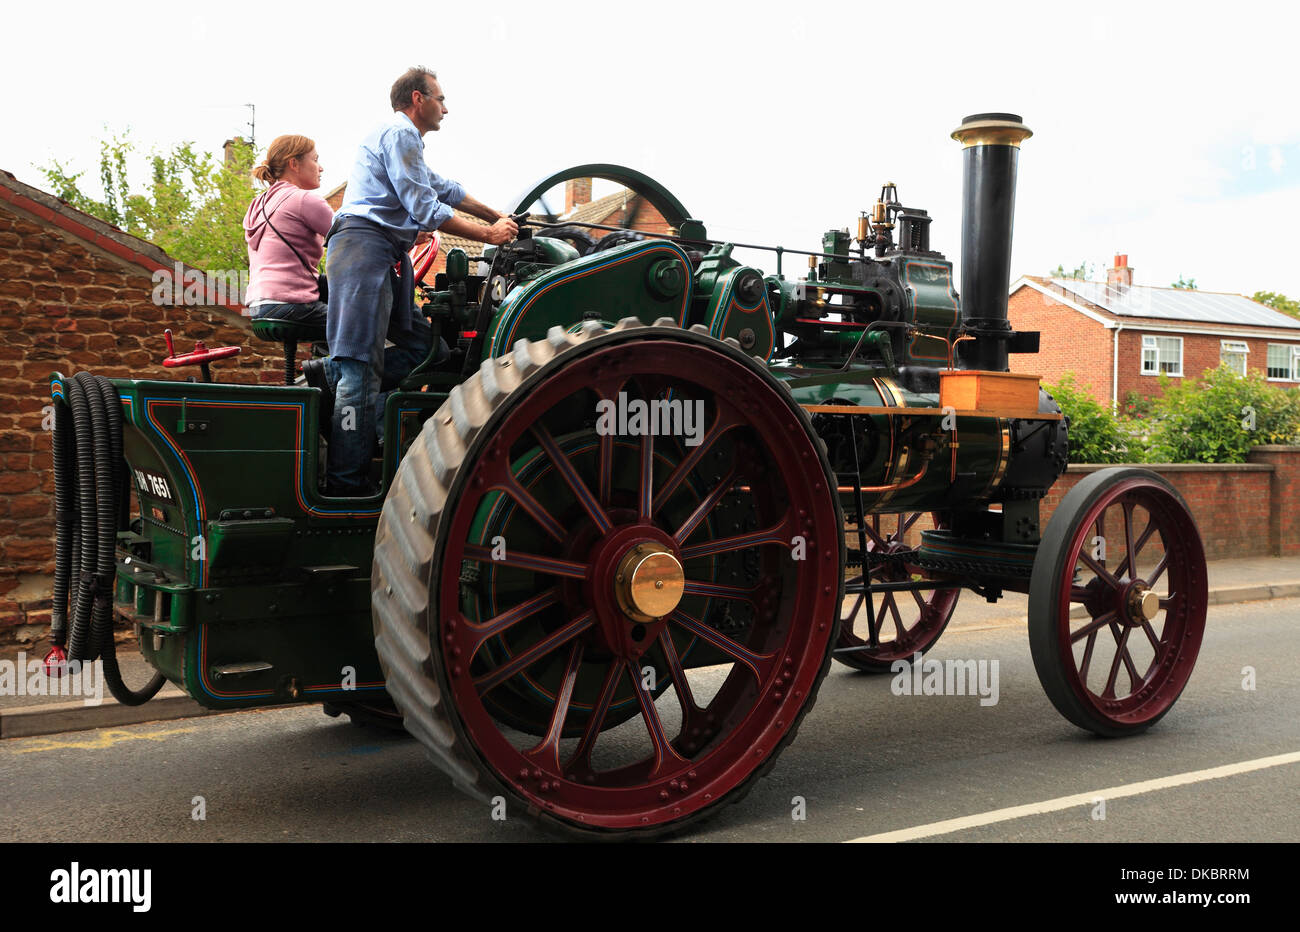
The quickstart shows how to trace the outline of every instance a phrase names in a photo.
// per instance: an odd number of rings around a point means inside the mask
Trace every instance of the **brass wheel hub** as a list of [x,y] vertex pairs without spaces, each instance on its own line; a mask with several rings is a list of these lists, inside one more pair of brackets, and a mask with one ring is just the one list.
[[1137,625],[1155,618],[1159,611],[1159,594],[1142,584],[1134,585],[1129,591],[1125,603],[1126,614],[1130,624]]
[[651,622],[672,612],[681,600],[685,583],[684,571],[681,564],[668,548],[658,543],[648,542],[637,544],[631,548],[618,564],[614,583],[615,597],[619,606],[628,617],[639,623]]

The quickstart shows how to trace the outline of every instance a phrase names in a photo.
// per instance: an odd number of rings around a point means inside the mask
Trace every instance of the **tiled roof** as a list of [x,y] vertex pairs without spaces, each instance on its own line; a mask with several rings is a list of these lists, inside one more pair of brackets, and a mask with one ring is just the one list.
[[572,221],[592,223],[601,223],[612,214],[620,210],[626,205],[630,206],[632,211],[637,211],[639,206],[632,203],[640,200],[640,196],[629,191],[623,190],[575,207],[572,211],[559,217],[560,221]]
[[1081,300],[1108,314],[1123,318],[1139,318],[1176,321],[1188,323],[1212,323],[1300,330],[1300,321],[1241,295],[1138,285],[1127,285],[1069,279],[1025,276],[1076,300]]

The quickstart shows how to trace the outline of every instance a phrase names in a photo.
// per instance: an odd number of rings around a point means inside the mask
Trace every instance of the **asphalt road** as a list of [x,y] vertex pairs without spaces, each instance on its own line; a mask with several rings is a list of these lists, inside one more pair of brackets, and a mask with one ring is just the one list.
[[[894,832],[925,841],[1295,841],[1300,833],[1300,598],[1213,607],[1197,669],[1177,706],[1146,735],[1122,740],[1095,739],[1062,719],[1041,692],[1021,623],[959,628],[946,633],[930,657],[999,661],[999,702],[982,707],[977,696],[895,696],[888,677],[864,676],[835,664],[794,744],[748,797],[684,838],[691,841],[844,841]],[[0,742],[0,837],[15,841],[381,841],[538,840],[520,817],[494,821],[488,807],[461,795],[410,740],[378,736],[310,708],[250,712]],[[996,814],[997,810],[1056,801],[1041,814]],[[1133,784],[1189,773],[1182,785],[1132,788]],[[1255,669],[1256,689],[1243,690],[1243,667]],[[805,799],[805,820],[791,818],[796,796]],[[1247,762],[1256,769],[1195,773]],[[923,827],[968,816],[965,827]],[[1093,796],[1107,789],[1104,820]],[[200,796],[206,818],[194,818]],[[1281,765],[1262,759],[1289,754]]]

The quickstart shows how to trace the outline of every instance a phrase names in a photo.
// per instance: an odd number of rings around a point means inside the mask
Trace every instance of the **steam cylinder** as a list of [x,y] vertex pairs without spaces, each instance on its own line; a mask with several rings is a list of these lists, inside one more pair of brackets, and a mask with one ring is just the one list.
[[977,339],[960,345],[961,368],[1008,372],[1008,342],[1012,334],[1007,314],[1017,163],[1020,142],[1033,134],[1016,113],[983,113],[966,117],[951,136],[963,144],[963,193],[961,303],[964,328]]

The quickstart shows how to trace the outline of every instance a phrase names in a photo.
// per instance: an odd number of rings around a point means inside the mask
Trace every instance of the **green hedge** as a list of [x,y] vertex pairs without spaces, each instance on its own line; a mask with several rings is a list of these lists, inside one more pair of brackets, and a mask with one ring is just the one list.
[[1057,384],[1045,386],[1069,419],[1069,458],[1071,462],[1092,463],[1125,463],[1137,461],[1133,457],[1138,454],[1131,447],[1128,419],[1116,417],[1108,403],[1104,404],[1096,400],[1087,389],[1078,385],[1072,372],[1067,372]]
[[1109,403],[1100,403],[1076,383],[1073,373],[1066,373],[1058,384],[1045,386],[1070,419],[1069,450],[1071,463],[1169,462],[1243,463],[1251,446],[1263,444],[1288,444],[1300,442],[1300,389],[1281,389],[1268,383],[1262,374],[1254,370],[1244,378],[1222,365],[1193,380],[1175,380],[1160,375],[1162,395],[1154,399],[1130,397],[1122,414],[1113,412]]

